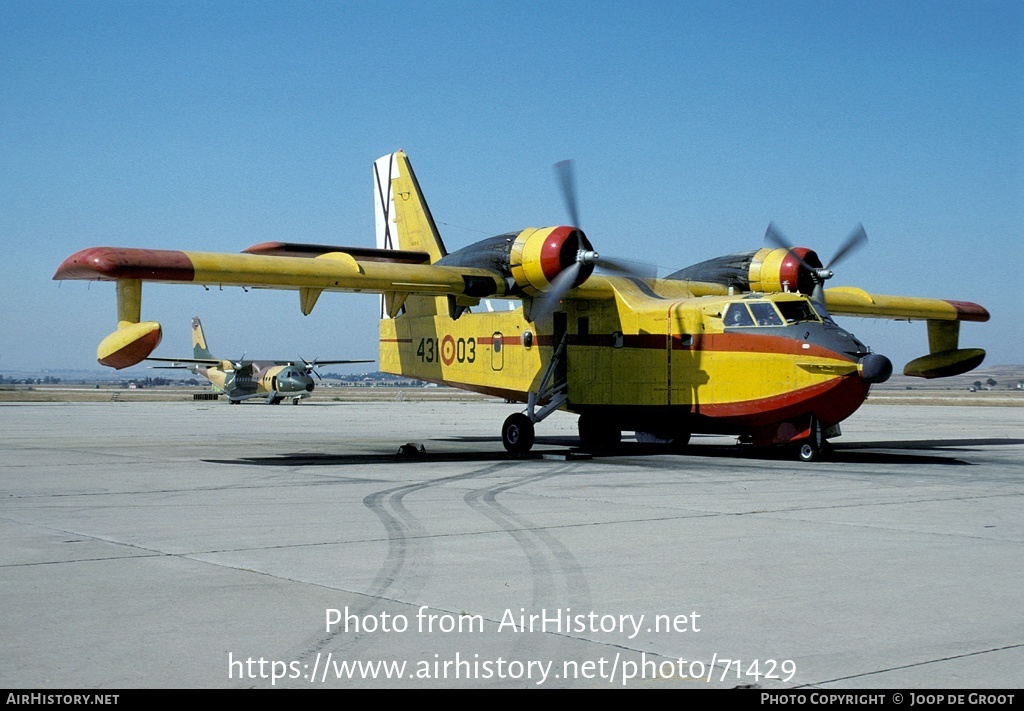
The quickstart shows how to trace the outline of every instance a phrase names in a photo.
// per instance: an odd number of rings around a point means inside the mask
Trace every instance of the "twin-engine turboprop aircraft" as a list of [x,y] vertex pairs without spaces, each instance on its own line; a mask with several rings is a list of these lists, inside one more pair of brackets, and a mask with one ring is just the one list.
[[155,368],[178,369],[187,369],[208,379],[214,387],[228,397],[232,405],[249,399],[260,398],[267,404],[278,404],[285,399],[291,399],[295,405],[302,399],[310,396],[316,386],[311,376],[320,365],[374,362],[370,360],[328,360],[302,361],[301,365],[293,361],[240,360],[234,361],[215,358],[209,350],[199,317],[193,317],[192,324],[193,358],[172,358],[148,357],[149,361],[174,363],[170,366],[151,366]]
[[[904,374],[928,378],[956,375],[979,365],[985,351],[958,348],[960,321],[988,321],[989,313],[976,303],[874,294],[850,287],[823,288],[832,273],[810,249],[790,247],[772,226],[767,236],[778,246],[713,259],[660,278],[634,273],[597,253],[578,225],[569,167],[560,163],[572,225],[527,229],[492,237],[448,253],[405,154],[397,151],[374,162],[377,249],[286,243],[261,243],[236,254],[97,247],[77,252],[62,263],[53,278],[116,281],[119,327],[98,346],[98,362],[119,369],[146,359],[162,338],[159,323],[141,321],[141,283],[147,281],[298,290],[301,312],[310,314],[323,290],[381,293],[379,346],[381,370],[526,403],[525,410],[509,415],[502,428],[503,445],[512,453],[526,452],[533,446],[535,426],[558,408],[579,414],[579,438],[586,449],[616,447],[623,431],[634,431],[638,440],[684,446],[692,433],[732,433],[755,445],[791,444],[802,460],[818,459],[827,438],[839,435],[839,424],[863,404],[871,385],[888,379],[893,365],[834,322],[832,315],[927,320],[929,353],[906,364]],[[837,258],[865,240],[859,228],[837,254]],[[491,310],[500,298],[519,303],[513,310]]]

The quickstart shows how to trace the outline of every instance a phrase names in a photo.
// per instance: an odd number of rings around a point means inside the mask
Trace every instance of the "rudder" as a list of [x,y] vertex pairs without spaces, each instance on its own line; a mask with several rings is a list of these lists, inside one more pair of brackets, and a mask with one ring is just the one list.
[[[408,250],[428,253],[431,265],[447,254],[446,250],[407,157],[402,150],[377,159],[373,165],[376,238],[376,245],[378,249]],[[415,295],[406,298],[404,294],[386,293],[382,296],[381,318],[397,315],[399,311],[417,315],[433,315],[447,313],[447,301],[442,297],[421,296]]]
[[192,318],[192,337],[194,352],[194,358],[199,359],[214,359],[208,348],[199,317]]

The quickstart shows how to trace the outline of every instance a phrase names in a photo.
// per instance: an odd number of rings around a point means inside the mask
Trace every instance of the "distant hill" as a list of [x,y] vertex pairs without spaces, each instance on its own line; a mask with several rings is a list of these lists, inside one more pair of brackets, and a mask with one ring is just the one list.
[[[1024,364],[1011,365],[994,365],[981,368],[958,376],[929,380],[904,376],[898,371],[885,383],[871,387],[873,391],[890,390],[969,390],[976,381],[984,383],[990,378],[998,383],[991,389],[998,391],[1015,390],[1017,384],[1024,381]],[[13,381],[24,383],[28,378],[37,384],[48,382],[58,382],[64,384],[87,384],[102,383],[115,384],[134,380],[139,381],[154,377],[154,371],[143,367],[121,371],[103,370],[82,370],[0,371],[0,384],[8,384]],[[410,379],[379,372],[369,373],[345,373],[323,372],[322,378],[346,382],[373,382],[378,381],[392,384]]]
[[873,386],[873,390],[969,390],[975,382],[985,383],[989,378],[997,382],[992,390],[1015,390],[1018,383],[1024,382],[1024,365],[994,365],[977,369],[961,375],[936,379],[927,379],[905,376],[897,372],[885,383]]

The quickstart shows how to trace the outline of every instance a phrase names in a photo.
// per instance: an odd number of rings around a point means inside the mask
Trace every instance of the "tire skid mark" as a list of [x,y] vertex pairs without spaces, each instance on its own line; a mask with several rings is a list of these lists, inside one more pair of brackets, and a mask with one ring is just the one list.
[[[385,530],[388,542],[388,549],[383,562],[367,591],[357,595],[364,603],[348,606],[347,612],[360,618],[385,611],[385,601],[398,599],[401,593],[422,589],[431,576],[433,568],[433,549],[430,533],[405,505],[405,497],[411,494],[456,482],[488,475],[517,464],[512,462],[502,462],[465,473],[380,490],[364,497],[362,504],[377,516]],[[321,636],[299,656],[309,658],[324,650],[343,633],[347,636],[334,650],[343,651],[349,657],[370,645],[380,632],[345,633],[343,626],[338,628]],[[394,590],[401,582],[403,590]]]
[[[527,616],[542,609],[569,608],[584,612],[590,604],[590,592],[585,573],[568,548],[551,532],[498,502],[499,495],[557,477],[575,469],[577,465],[571,464],[550,472],[540,473],[517,480],[475,490],[465,495],[464,500],[470,507],[496,524],[515,541],[527,557],[532,589],[531,606],[524,609]],[[518,649],[529,649],[532,655],[538,654],[548,636],[538,638],[535,634],[516,635],[513,653]]]

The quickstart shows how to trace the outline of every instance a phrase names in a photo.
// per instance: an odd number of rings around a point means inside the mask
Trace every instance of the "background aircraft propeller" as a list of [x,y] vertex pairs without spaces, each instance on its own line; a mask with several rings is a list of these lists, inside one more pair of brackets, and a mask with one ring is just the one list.
[[300,358],[304,364],[306,374],[313,373],[322,383],[322,378],[316,369],[318,364],[317,362],[317,358],[315,358],[311,361],[308,361],[303,358]]

